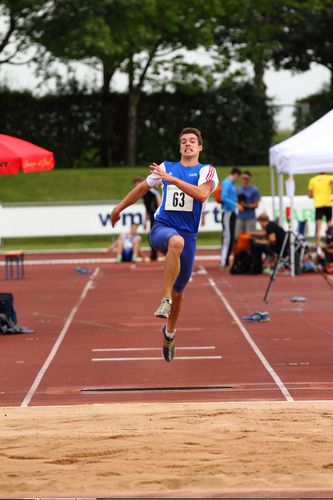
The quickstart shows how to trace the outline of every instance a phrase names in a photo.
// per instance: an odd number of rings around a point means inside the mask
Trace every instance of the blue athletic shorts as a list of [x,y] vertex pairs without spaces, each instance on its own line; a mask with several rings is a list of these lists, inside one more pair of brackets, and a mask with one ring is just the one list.
[[133,254],[133,250],[131,249],[124,249],[122,253],[122,262],[130,262],[132,259]]
[[150,242],[155,249],[165,254],[167,253],[169,239],[173,236],[181,236],[184,240],[184,247],[180,257],[180,272],[173,286],[174,290],[180,292],[184,290],[191,276],[195,258],[197,234],[172,228],[160,223],[155,222],[150,233]]

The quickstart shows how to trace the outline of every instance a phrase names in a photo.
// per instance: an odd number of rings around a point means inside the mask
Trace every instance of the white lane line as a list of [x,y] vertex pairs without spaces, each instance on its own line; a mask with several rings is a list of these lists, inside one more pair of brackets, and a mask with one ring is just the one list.
[[[92,358],[93,363],[94,362],[113,362],[134,361],[153,361],[157,360],[160,361],[162,360],[161,356],[157,357],[138,357],[130,358],[132,357],[116,358]],[[176,356],[174,360],[194,360],[215,359],[222,359],[222,356],[198,356],[180,357]]]
[[[159,351],[162,349],[159,347],[153,347],[151,348],[95,348],[91,350],[94,352],[116,352],[135,351]],[[215,346],[192,346],[188,347],[185,346],[181,347],[177,347],[177,350],[206,350],[215,349]]]
[[86,296],[89,289],[92,288],[93,281],[98,274],[100,269],[96,268],[94,272],[89,279],[84,288],[82,292],[76,305],[74,306],[66,320],[64,326],[48,356],[36,377],[34,381],[21,404],[21,407],[27,407],[35,393],[43,377],[54,358],[67,332],[78,309],[82,302]]
[[[44,259],[35,259],[25,260],[24,264],[29,266],[34,265],[62,265],[85,264],[108,264],[116,262],[116,258],[102,258],[99,257],[95,258],[73,258],[65,259],[67,258]],[[218,255],[204,255],[198,256],[198,254],[195,258],[196,261],[204,260],[206,261],[219,260],[220,256]],[[0,261],[0,266],[5,266],[5,261]]]
[[[153,326],[159,328],[160,328],[157,322],[155,321],[151,321],[153,322],[122,322],[118,325],[122,326],[135,329],[136,328],[145,327],[149,327]],[[193,327],[195,328],[187,327],[182,327],[182,331],[201,331],[204,329],[200,327]]]
[[247,330],[241,322],[238,316],[223,294],[217,286],[215,282],[212,278],[209,278],[208,281],[211,286],[222,302],[232,317],[239,328],[243,335],[254,351],[262,363],[265,368],[273,379],[288,402],[294,400],[280,378],[263,354],[257,345],[251,337]]

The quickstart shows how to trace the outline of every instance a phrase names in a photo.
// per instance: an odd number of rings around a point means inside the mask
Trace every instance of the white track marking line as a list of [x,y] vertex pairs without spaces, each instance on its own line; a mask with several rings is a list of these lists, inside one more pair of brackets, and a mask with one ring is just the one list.
[[[138,351],[160,351],[161,349],[157,347],[153,347],[151,348],[95,348],[91,350],[94,352],[119,352]],[[183,346],[181,347],[177,347],[177,350],[205,350],[214,349],[217,347],[213,346],[193,346],[189,347]]]
[[[93,363],[94,362],[112,362],[119,361],[117,362],[130,361],[156,361],[154,360],[162,361],[162,360],[161,356],[157,357],[145,357],[123,358],[92,358]],[[222,356],[189,356],[187,357],[177,357],[173,360],[194,360],[215,359],[222,359]]]
[[92,288],[94,278],[98,275],[100,269],[98,267],[91,276],[85,286],[82,292],[76,305],[74,306],[66,320],[64,326],[51,350],[48,356],[36,377],[34,381],[21,404],[21,407],[27,407],[35,393],[42,379],[53,360],[67,332],[78,309],[82,302],[86,296],[89,289]]
[[[62,265],[85,264],[104,264],[116,263],[116,258],[102,258],[98,257],[96,258],[66,258],[44,259],[33,259],[29,260],[25,259],[24,264],[25,266],[38,265]],[[219,260],[220,256],[218,255],[203,255],[197,256],[195,258],[196,261],[204,260],[209,261],[215,260]],[[0,266],[4,266],[6,262],[0,261]]]
[[254,351],[263,365],[275,382],[283,394],[287,401],[293,401],[293,398],[280,378],[263,354],[257,345],[251,337],[247,330],[241,322],[238,316],[223,294],[217,286],[215,282],[212,278],[209,278],[208,281],[210,285],[223,303],[226,308],[232,317],[239,328],[243,335]]

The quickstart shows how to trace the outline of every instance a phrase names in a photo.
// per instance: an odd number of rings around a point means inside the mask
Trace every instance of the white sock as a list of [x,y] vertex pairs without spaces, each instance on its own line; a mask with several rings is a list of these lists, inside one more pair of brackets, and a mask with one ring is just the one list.
[[172,304],[172,300],[167,298],[165,295],[163,298],[163,300],[167,300],[170,304]]
[[171,341],[174,338],[176,331],[175,329],[172,333],[171,331],[171,333],[166,330],[168,329],[165,329],[165,333],[166,337],[170,339]]

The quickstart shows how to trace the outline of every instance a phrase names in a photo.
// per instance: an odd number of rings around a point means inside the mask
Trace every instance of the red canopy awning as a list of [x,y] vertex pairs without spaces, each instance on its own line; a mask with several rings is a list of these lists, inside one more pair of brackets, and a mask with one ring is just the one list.
[[54,156],[52,152],[16,137],[0,134],[0,175],[5,175],[16,174],[21,170],[25,173],[47,170],[52,170],[54,167]]

